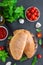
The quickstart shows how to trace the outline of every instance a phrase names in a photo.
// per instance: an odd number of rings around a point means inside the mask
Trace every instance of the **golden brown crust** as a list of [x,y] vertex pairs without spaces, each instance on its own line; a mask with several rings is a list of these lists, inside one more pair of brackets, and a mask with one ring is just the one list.
[[33,36],[29,31],[22,29],[18,30],[17,30],[13,32],[14,34],[14,35],[24,31],[26,31],[27,37],[28,35],[26,45],[24,52],[28,58],[34,57],[33,56],[35,53],[36,52],[34,39],[33,40]]
[[21,32],[19,33],[12,37],[12,38],[9,44],[9,48],[12,56],[15,60],[20,60],[23,54],[24,50],[26,44],[27,36],[26,32]]

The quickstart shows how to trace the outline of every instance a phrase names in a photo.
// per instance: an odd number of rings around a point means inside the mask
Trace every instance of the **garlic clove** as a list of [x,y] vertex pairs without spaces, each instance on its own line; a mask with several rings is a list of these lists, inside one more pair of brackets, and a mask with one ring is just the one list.
[[5,64],[7,65],[11,65],[12,61],[11,63],[10,61]]
[[24,19],[19,19],[19,23],[22,24],[24,24]]
[[40,28],[42,26],[38,21],[36,24],[36,28]]

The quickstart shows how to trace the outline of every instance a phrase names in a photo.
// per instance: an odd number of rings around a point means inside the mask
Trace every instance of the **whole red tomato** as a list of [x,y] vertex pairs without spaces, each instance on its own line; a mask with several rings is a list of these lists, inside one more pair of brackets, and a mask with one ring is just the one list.
[[0,50],[4,50],[4,46],[0,46]]
[[42,57],[41,53],[40,55],[39,53],[37,56],[38,59],[41,59]]

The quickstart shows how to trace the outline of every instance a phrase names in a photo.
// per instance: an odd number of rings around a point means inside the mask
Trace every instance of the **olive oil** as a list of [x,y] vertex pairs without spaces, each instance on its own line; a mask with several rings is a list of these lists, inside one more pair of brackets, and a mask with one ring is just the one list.
[[5,22],[5,20],[3,16],[1,14],[0,17],[0,25],[3,25]]

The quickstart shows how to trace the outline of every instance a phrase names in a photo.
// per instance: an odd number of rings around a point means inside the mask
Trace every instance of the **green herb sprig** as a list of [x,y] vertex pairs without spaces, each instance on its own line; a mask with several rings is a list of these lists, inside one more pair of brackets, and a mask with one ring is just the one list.
[[37,30],[36,28],[36,32],[41,32],[41,29],[38,28]]
[[23,56],[20,61],[21,62],[23,62],[28,59],[26,56]]
[[11,40],[13,36],[8,36],[8,40]]
[[39,45],[42,45],[42,39],[39,39],[38,41]]
[[0,51],[0,61],[1,59],[4,63],[5,62],[7,57],[8,57],[8,53],[4,50],[2,51]]
[[35,55],[32,61],[32,65],[35,65],[38,60],[36,56]]
[[7,21],[11,23],[15,21],[19,18],[22,17],[20,18],[25,18],[24,11],[24,7],[22,6],[18,7],[16,6],[17,2],[17,0],[2,0],[4,1],[0,2],[0,6],[3,7],[3,15],[6,20]]
[[13,64],[16,65],[16,64],[17,63]]

